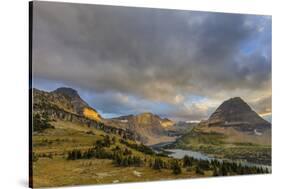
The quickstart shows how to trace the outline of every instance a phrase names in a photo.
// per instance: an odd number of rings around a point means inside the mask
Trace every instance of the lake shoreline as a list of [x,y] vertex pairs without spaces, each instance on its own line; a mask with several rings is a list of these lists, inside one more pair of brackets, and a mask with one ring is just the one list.
[[207,161],[217,160],[221,162],[225,161],[240,164],[244,166],[254,167],[258,167],[271,170],[272,168],[272,166],[270,165],[260,164],[252,162],[249,162],[245,160],[239,159],[235,160],[224,158],[219,158],[212,155],[207,154],[200,151],[196,151],[191,149],[187,149],[171,148],[172,149],[167,148],[165,148],[174,142],[162,142],[164,143],[160,143],[150,146],[150,147],[154,152],[158,153],[162,153],[167,155],[170,157],[177,159],[181,159],[186,155],[195,159],[202,160],[209,160]]

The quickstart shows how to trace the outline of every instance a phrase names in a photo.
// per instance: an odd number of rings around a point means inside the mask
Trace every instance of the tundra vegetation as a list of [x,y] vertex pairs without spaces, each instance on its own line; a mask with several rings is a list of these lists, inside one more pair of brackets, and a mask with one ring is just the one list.
[[[92,128],[85,125],[74,124],[66,121],[56,121],[50,122],[46,119],[39,118],[41,121],[35,121],[34,124],[46,124],[48,128],[41,129],[33,135],[33,151],[32,155],[34,175],[33,176],[34,187],[59,186],[85,184],[91,184],[123,182],[148,181],[166,179],[189,178],[215,176],[237,175],[248,174],[257,174],[268,173],[270,170],[253,167],[247,167],[234,163],[214,161],[209,161],[199,160],[186,156],[182,159],[175,159],[161,153],[156,153],[148,147],[141,143],[132,140],[126,139],[116,134],[107,133],[100,129]],[[141,174],[134,174],[134,171]]]

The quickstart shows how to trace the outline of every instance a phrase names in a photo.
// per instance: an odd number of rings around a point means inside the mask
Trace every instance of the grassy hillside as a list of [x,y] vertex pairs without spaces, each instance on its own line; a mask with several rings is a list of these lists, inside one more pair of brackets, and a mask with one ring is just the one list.
[[225,175],[252,174],[264,173],[266,171],[260,169],[243,167],[228,163],[212,162],[201,161],[186,157],[184,160],[176,160],[168,157],[162,154],[156,154],[149,148],[143,145],[111,133],[105,133],[104,131],[86,126],[81,124],[76,124],[66,121],[58,121],[49,123],[55,128],[48,128],[33,135],[33,181],[34,187],[64,186],[69,185],[94,184],[146,181],[175,179]]
[[[268,170],[255,167],[247,167],[233,162],[212,160],[213,161],[199,160],[186,156],[182,159],[175,159],[163,153],[157,153],[147,146],[139,142],[156,143],[175,138],[166,135],[167,131],[160,125],[163,120],[168,121],[150,113],[145,113],[135,116],[124,116],[116,119],[108,120],[102,119],[98,113],[82,100],[75,90],[68,88],[60,88],[50,93],[34,90],[33,116],[32,157],[32,170],[33,187],[44,187],[91,184],[146,181],[202,177],[268,173]],[[263,163],[269,159],[269,152],[272,148],[265,145],[259,136],[259,142],[253,144],[248,142],[240,135],[232,131],[226,136],[224,131],[218,129],[212,130],[195,126],[192,131],[188,133],[178,140],[174,147],[189,148],[228,158],[250,159]],[[233,143],[233,141],[240,141],[240,143]]]
[[[34,162],[33,166],[34,180],[34,187],[58,186],[84,184],[126,182],[155,180],[192,177],[196,176],[193,171],[187,172],[179,176],[172,174],[172,169],[164,169],[160,171],[151,169],[149,166],[149,162],[153,160],[156,156],[155,154],[147,155],[139,151],[120,142],[121,137],[113,134],[108,135],[116,142],[105,149],[110,151],[118,146],[122,149],[126,149],[130,150],[132,154],[146,160],[145,165],[133,167],[126,167],[114,165],[112,160],[108,159],[100,159],[96,158],[86,159],[78,159],[74,161],[67,160],[68,151],[77,150],[85,151],[93,146],[98,141],[104,139],[107,134],[100,130],[81,125],[74,124],[70,122],[60,121],[50,123],[56,128],[54,129],[47,129],[43,132],[33,135],[33,146]],[[163,161],[167,161],[171,158],[162,157]],[[139,145],[131,141],[126,141],[130,144]]]
[[239,132],[237,132],[231,128],[214,128],[196,127],[190,132],[184,135],[173,144],[167,147],[170,148],[174,148],[189,149],[202,152],[209,155],[220,158],[224,158],[236,160],[245,160],[250,162],[262,164],[271,165],[271,145],[269,141],[271,137],[265,136],[263,137],[251,135]]

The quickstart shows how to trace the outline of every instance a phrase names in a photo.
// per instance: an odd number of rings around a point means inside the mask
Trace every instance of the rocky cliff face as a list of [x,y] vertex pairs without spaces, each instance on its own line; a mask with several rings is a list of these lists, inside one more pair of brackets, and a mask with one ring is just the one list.
[[235,97],[225,101],[220,105],[205,123],[206,124],[210,127],[214,126],[233,127],[243,131],[263,131],[271,128],[271,123],[268,122],[261,117],[254,111],[252,110],[250,106],[239,97]]
[[163,118],[165,119],[161,119],[160,124],[161,122],[161,126],[167,129],[169,129],[173,128],[173,127],[176,123],[173,121],[167,118]]
[[50,94],[59,97],[65,97],[72,106],[73,111],[77,113],[78,114],[82,115],[85,107],[89,108],[89,105],[83,100],[82,100],[80,96],[79,96],[77,91],[71,88],[61,87],[51,92]]
[[91,107],[81,98],[76,90],[70,88],[66,88],[62,87],[50,92],[41,91],[37,89],[33,89],[33,109],[34,113],[41,113],[39,114],[47,113],[50,119],[55,120],[61,120],[74,122],[81,123],[90,127],[103,127],[101,128],[107,131],[110,130],[113,132],[120,132],[124,136],[131,139],[137,140],[145,144],[152,144],[160,142],[174,140],[173,137],[168,136],[166,129],[172,127],[173,123],[172,121],[166,118],[162,119],[158,116],[151,113],[144,113],[137,115],[133,115],[123,116],[118,118],[112,119],[103,119],[100,115],[95,109]]
[[138,135],[138,139],[145,144],[149,144],[148,145],[162,142],[174,140],[176,138],[168,136],[167,127],[172,127],[173,122],[170,120],[166,118],[162,119],[157,115],[147,112],[146,113],[142,113],[137,115],[133,115],[123,116],[116,118],[111,119],[106,121],[107,123],[111,125],[115,125],[116,127],[127,128]]
[[[33,89],[33,114],[46,114],[51,121],[56,121],[58,120],[67,121],[92,127],[102,130],[107,133],[113,133],[132,140],[136,140],[137,138],[136,134],[125,128],[117,128],[113,126],[104,124],[101,117],[96,110],[92,108],[84,101],[83,101],[75,90],[68,88],[60,88],[56,90],[51,92],[41,91],[37,89]],[[86,115],[85,114],[85,109],[90,110],[88,111],[93,112],[101,119],[94,119]]]
[[47,104],[56,106],[61,109],[67,112],[78,115],[87,117],[88,118],[97,121],[101,121],[102,118],[98,112],[87,104],[79,95],[77,91],[71,88],[67,88],[63,87],[50,92],[41,91],[37,89],[33,89],[33,98],[34,104]]

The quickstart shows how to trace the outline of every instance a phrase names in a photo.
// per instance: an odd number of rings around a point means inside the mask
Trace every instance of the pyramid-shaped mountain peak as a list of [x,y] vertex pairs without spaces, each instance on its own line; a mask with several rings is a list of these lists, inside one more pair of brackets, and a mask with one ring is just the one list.
[[226,111],[232,114],[236,114],[235,113],[252,111],[251,107],[240,97],[233,97],[235,98],[231,98],[223,102],[218,108],[218,109],[222,111]]
[[210,117],[207,122],[209,127],[210,126],[221,126],[234,127],[243,128],[243,130],[247,130],[262,129],[262,130],[271,126],[271,124],[258,115],[242,98],[238,97],[234,97],[227,100],[222,103],[215,111]]

